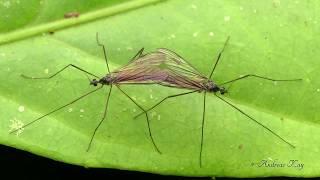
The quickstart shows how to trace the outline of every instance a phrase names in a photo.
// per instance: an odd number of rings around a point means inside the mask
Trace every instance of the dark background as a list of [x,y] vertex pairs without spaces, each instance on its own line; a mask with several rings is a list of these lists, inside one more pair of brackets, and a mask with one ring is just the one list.
[[[12,148],[5,146],[0,145],[0,172],[2,177],[9,177],[6,179],[15,179],[19,178],[26,179],[33,179],[37,178],[48,179],[52,179],[71,178],[80,177],[84,179],[104,179],[123,178],[130,177],[130,179],[162,179],[175,180],[173,179],[182,180],[187,180],[191,179],[196,180],[209,180],[213,178],[207,177],[190,177],[168,176],[159,175],[148,173],[121,170],[96,168],[84,168],[84,167],[66,164],[42,157],[34,155],[30,153]],[[290,179],[286,178],[277,177],[279,178],[262,178],[264,179]],[[233,178],[215,178],[219,180],[221,179],[228,180]],[[291,180],[296,178],[290,178]]]

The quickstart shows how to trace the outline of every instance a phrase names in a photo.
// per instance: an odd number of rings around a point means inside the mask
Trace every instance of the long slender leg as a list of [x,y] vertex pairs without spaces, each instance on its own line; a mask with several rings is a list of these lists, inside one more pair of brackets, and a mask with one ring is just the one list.
[[112,89],[112,85],[110,85],[110,87],[106,102],[105,108],[103,116],[100,121],[99,123],[94,130],[94,131],[91,137],[89,144],[87,148],[87,152],[88,152],[91,146],[95,135],[98,129],[103,122],[106,118],[108,106],[109,100],[111,93]]
[[156,145],[151,132],[150,124],[148,115],[146,111],[126,93],[117,85],[115,86],[126,96],[137,106],[145,113],[146,117],[147,127],[148,125],[149,136],[152,142],[154,147],[159,154],[161,154],[161,152]]
[[87,74],[88,74],[97,78],[99,78],[98,76],[94,75],[94,74],[87,71],[79,67],[72,64],[69,64],[50,76],[46,77],[32,77],[21,74],[22,77],[29,79],[48,79],[52,78],[63,71],[69,67],[72,67]]
[[[106,49],[104,44],[100,43],[99,38],[98,31],[96,34],[96,40],[98,45],[102,47],[104,55],[105,60],[106,62],[108,73],[110,73],[110,72],[107,56]],[[143,52],[144,48],[141,48],[138,52],[129,62],[129,63],[137,58],[141,57],[141,56]]]
[[267,77],[265,77],[253,74],[248,74],[246,75],[232,80],[219,84],[219,86],[234,82],[236,81],[250,77],[253,77],[262,79],[272,81],[300,81],[303,79],[274,79]]
[[106,51],[104,44],[100,43],[99,38],[98,31],[96,34],[96,40],[98,45],[102,47],[104,55],[105,60],[107,67],[108,73],[110,73],[109,64],[108,63]]
[[101,86],[79,97],[64,105],[49,112],[30,122],[21,127],[10,132],[10,134],[14,133],[19,130],[28,126],[38,121],[47,116],[64,108],[70,105],[87,96],[97,91],[103,87],[103,85],[101,85]]
[[[131,64],[129,63],[133,63],[131,62],[141,57],[142,56],[144,56],[142,54],[144,50],[144,48],[141,48],[136,54],[134,57],[129,60],[131,61],[127,61],[129,62],[125,65]],[[131,85],[135,83],[129,83],[127,84],[131,84]],[[140,82],[139,84],[141,84]]]
[[201,130],[201,141],[200,148],[199,159],[200,167],[202,167],[202,152],[203,148],[204,136],[204,130],[205,118],[206,102],[206,90],[204,93],[203,109],[202,123]]
[[[168,96],[163,99],[145,111],[148,112],[153,109],[159,105],[164,101],[167,99],[174,97],[181,96],[189,94],[196,92],[198,92],[198,90],[194,90],[196,91],[192,91],[184,93],[173,95]],[[135,118],[136,118],[142,115],[143,114],[145,113],[143,112],[139,114],[134,117]]]
[[256,120],[252,117],[247,114],[237,107],[224,99],[216,94],[213,94],[217,97],[235,109],[247,117],[251,120],[258,124],[274,135],[284,142],[290,146],[290,147],[294,148],[296,147],[284,139],[279,135],[277,134],[273,131],[261,123]]
[[144,48],[141,48],[138,52],[129,62],[130,64],[130,62],[135,60],[140,57],[141,57],[144,50]]
[[211,79],[212,76],[214,71],[215,71],[215,67],[216,68],[222,54],[226,46],[227,45],[230,38],[230,37],[229,35],[222,49],[219,53],[216,61],[213,67],[209,76],[208,75],[208,79]]

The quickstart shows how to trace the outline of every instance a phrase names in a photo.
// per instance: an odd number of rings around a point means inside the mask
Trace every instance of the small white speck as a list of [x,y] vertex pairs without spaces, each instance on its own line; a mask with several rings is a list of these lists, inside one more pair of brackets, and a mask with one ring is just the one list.
[[306,78],[306,82],[310,83],[312,81],[308,78]]
[[19,120],[15,118],[12,120],[10,120],[11,123],[9,127],[10,128],[9,132],[11,132],[15,130],[18,130],[14,133],[18,136],[23,132],[24,128],[22,128],[24,125],[24,123]]
[[225,16],[224,19],[224,21],[228,22],[229,20],[230,22],[230,16]]
[[10,8],[11,4],[11,2],[9,1],[2,2],[4,1],[1,2],[4,7],[6,8]]
[[242,12],[243,8],[241,5],[239,8]]
[[320,92],[320,89],[317,89],[317,92]]
[[255,9],[254,8],[253,13],[257,13],[257,10]]
[[18,111],[20,112],[24,112],[25,108],[24,106],[19,106]]
[[171,34],[168,38],[168,39],[172,39],[176,38],[175,34]]
[[136,112],[136,109],[135,108],[131,111]]
[[134,48],[130,47],[125,48],[130,51],[133,50],[133,49]]
[[281,4],[280,0],[273,0],[274,5],[276,6],[280,6],[280,2]]
[[193,33],[193,37],[197,37],[198,36],[198,32],[194,32],[196,33]]
[[193,4],[191,6],[192,9],[197,9],[197,6]]
[[152,118],[158,114],[156,112],[152,112],[151,115]]
[[117,48],[117,51],[121,51],[121,48]]
[[150,95],[150,99],[153,99],[153,95],[151,93]]
[[215,33],[211,32],[210,31],[209,36],[214,36],[214,34]]
[[85,116],[81,115],[79,117],[81,118]]
[[45,74],[48,74],[49,73],[49,69],[46,68],[44,71]]
[[84,109],[80,109],[80,112],[83,113],[84,111]]
[[157,117],[157,120],[160,120],[161,118],[161,116],[159,114]]
[[73,110],[73,108],[69,108],[68,111],[68,112],[72,112]]

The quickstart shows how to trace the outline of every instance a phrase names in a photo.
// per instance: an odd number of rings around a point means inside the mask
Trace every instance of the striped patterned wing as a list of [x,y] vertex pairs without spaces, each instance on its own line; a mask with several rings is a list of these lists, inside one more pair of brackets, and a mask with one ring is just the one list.
[[169,72],[166,80],[159,83],[159,84],[173,87],[190,89],[195,90],[201,90],[203,87],[203,83],[207,81],[207,78],[198,71],[189,63],[180,56],[174,52],[168,49],[162,48],[157,51],[165,55],[163,62],[160,66],[161,68],[165,69]]
[[138,57],[132,61],[127,65],[119,69],[113,73],[117,78],[118,83],[136,83],[159,84],[172,87],[192,89],[202,89],[202,83],[208,79],[197,71],[194,67],[173,51],[167,49],[161,48],[154,52],[149,53]]

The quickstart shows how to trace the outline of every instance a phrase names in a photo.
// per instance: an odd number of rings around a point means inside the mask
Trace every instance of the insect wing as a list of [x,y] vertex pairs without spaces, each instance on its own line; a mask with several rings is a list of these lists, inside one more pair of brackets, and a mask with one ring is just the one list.
[[161,48],[154,52],[142,55],[135,59],[125,66],[117,70],[112,73],[116,79],[117,83],[132,83],[137,84],[141,83],[148,84],[160,84],[166,86],[181,88],[194,89],[199,89],[203,86],[201,82],[207,81],[206,77],[201,74],[191,65],[176,53],[167,49]]

